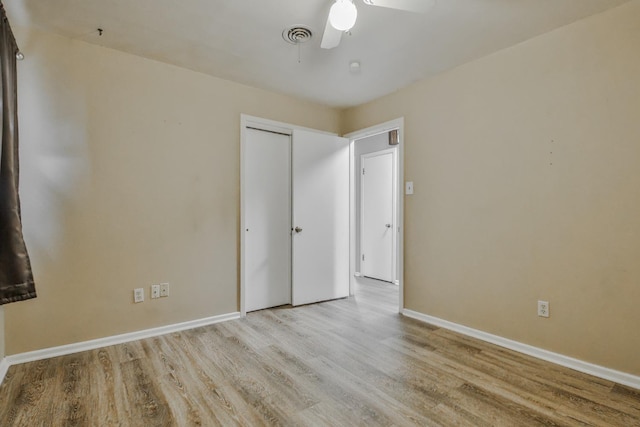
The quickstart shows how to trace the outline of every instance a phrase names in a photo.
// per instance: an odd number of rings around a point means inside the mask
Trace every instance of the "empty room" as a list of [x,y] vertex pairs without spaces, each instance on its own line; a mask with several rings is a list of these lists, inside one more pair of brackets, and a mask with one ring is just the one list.
[[108,0],[1,0],[2,143],[0,173],[0,426],[227,426],[231,425],[370,426],[640,426],[640,0]]

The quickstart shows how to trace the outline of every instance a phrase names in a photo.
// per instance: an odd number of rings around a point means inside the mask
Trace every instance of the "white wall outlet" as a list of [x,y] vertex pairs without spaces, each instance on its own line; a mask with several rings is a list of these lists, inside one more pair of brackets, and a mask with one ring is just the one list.
[[162,283],[158,286],[160,286],[160,297],[168,297],[169,295],[169,283]]
[[548,318],[550,314],[550,309],[549,302],[547,301],[543,301],[539,300],[538,303],[538,316],[542,317],[546,317]]
[[138,288],[134,289],[134,301],[135,303],[139,303],[144,302],[144,289],[142,288]]
[[158,284],[155,284],[151,285],[151,298],[154,299],[159,298],[160,296],[160,285]]
[[410,195],[414,194],[414,186],[413,182],[409,181],[407,181],[405,185],[405,194]]

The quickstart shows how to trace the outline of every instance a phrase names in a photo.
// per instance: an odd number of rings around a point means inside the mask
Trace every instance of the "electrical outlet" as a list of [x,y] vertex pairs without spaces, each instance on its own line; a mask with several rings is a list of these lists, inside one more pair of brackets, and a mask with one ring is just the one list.
[[160,296],[160,285],[158,284],[155,284],[151,285],[151,298],[154,299],[159,298]]
[[144,289],[142,288],[137,288],[135,289],[134,290],[134,303],[139,303],[144,302]]
[[547,319],[550,315],[550,309],[549,302],[547,301],[543,301],[539,300],[538,303],[538,316],[543,317],[547,317]]
[[162,283],[158,286],[160,286],[160,297],[168,297],[169,295],[169,283]]

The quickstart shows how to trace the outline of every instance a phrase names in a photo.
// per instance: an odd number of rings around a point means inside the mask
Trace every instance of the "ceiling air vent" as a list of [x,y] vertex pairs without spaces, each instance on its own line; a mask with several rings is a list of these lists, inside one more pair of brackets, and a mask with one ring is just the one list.
[[283,39],[289,43],[296,45],[302,43],[309,41],[312,37],[312,32],[308,27],[300,25],[295,25],[284,30],[282,34]]

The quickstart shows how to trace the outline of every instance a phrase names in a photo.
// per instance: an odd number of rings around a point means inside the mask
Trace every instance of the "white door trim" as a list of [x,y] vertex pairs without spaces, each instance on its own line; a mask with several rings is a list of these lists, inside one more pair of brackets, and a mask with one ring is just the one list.
[[396,188],[397,202],[397,240],[398,252],[396,261],[399,290],[399,307],[398,312],[402,313],[404,309],[404,256],[403,252],[404,240],[404,217],[403,213],[404,207],[404,117],[393,120],[370,127],[349,133],[343,136],[350,139],[350,163],[351,167],[350,192],[350,292],[353,296],[355,287],[355,260],[358,255],[356,252],[356,208],[355,173],[359,173],[355,167],[355,141],[361,139],[398,129],[399,133],[399,142],[397,154]]

